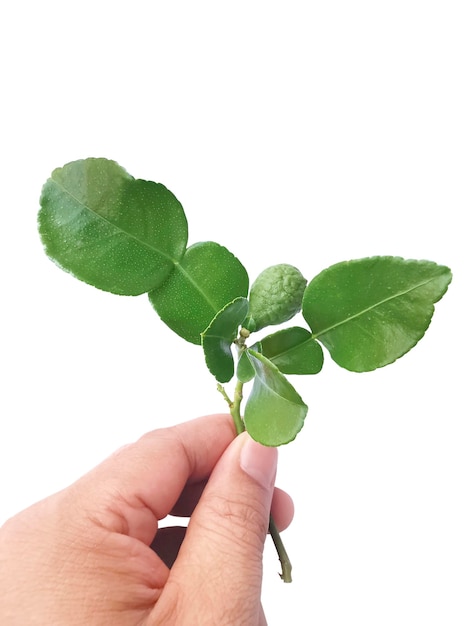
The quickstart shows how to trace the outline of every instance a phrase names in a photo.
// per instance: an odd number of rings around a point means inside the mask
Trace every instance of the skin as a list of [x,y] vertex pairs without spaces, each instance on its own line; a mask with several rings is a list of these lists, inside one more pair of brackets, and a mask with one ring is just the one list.
[[[34,625],[139,626],[175,625],[262,626],[267,623],[261,606],[262,556],[271,511],[280,531],[289,524],[293,515],[293,505],[288,495],[274,487],[278,450],[258,445],[245,433],[235,438],[233,423],[229,415],[212,415],[149,433],[136,442],[119,450],[71,486],[34,505],[7,521],[0,531],[0,623],[4,626]],[[192,517],[187,529],[178,527],[158,529],[158,522],[170,514]]]

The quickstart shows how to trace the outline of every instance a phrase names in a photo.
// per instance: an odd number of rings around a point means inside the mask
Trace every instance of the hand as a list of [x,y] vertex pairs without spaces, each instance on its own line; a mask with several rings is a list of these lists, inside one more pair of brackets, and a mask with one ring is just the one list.
[[[257,445],[245,432],[236,439],[230,415],[213,415],[149,433],[136,442],[121,449],[70,487],[32,506],[11,519],[0,530],[0,623],[4,626],[75,626],[155,626],[165,624],[181,626],[218,625],[266,625],[260,601],[263,547],[266,536],[270,509],[280,531],[290,523],[293,513],[292,502],[287,494],[274,488],[278,450]],[[169,514],[191,516],[188,528],[158,528],[158,522]]]

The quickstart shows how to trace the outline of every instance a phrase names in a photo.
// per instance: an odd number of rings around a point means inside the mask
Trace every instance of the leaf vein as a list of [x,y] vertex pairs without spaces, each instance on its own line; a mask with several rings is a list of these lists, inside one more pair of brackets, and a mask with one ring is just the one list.
[[342,320],[324,329],[312,334],[315,339],[353,320],[360,317],[390,301],[405,295],[428,284],[437,278],[434,276],[430,278],[402,291],[380,301],[354,314],[349,316]]
[[56,186],[73,200],[97,218],[106,223],[127,236],[133,239],[150,250],[159,254],[176,265],[177,260],[172,257],[162,250],[141,239],[135,235],[127,231],[102,215],[98,213],[92,208],[78,198],[69,190],[60,184],[56,180],[52,179],[51,180]]

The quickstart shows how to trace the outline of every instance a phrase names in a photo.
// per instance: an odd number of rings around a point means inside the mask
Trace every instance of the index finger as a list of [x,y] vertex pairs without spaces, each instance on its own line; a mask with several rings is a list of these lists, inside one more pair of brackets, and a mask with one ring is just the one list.
[[218,460],[236,434],[230,415],[216,414],[199,418],[174,426],[153,431],[145,435],[136,442],[119,450],[79,480],[74,486],[74,498],[79,500],[81,510],[92,512],[93,518],[110,531],[123,533],[150,544],[158,528],[158,521],[170,513],[186,484],[201,481],[209,476]]

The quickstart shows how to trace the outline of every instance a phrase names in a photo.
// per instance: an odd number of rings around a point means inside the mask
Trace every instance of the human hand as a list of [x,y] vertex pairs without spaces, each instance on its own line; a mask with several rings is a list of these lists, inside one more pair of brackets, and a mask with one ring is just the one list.
[[[119,450],[71,486],[19,513],[0,528],[0,623],[4,626],[76,626],[141,626],[174,625],[263,626],[266,622],[261,605],[262,553],[267,531],[270,509],[280,531],[289,524],[293,515],[292,502],[287,494],[274,488],[278,450],[254,443],[245,432],[236,439],[230,415],[212,415],[147,434],[138,441]],[[181,527],[158,529],[158,522],[170,514],[192,517],[186,532]]]

